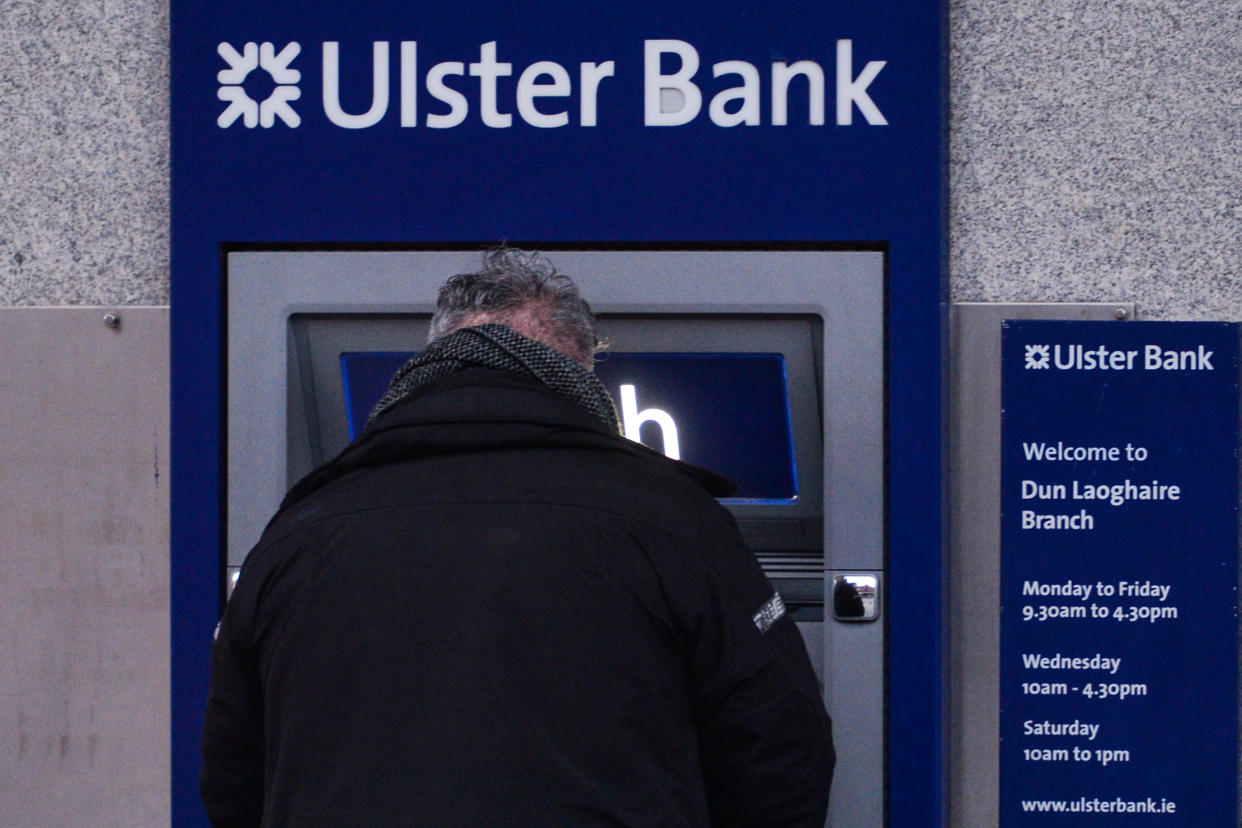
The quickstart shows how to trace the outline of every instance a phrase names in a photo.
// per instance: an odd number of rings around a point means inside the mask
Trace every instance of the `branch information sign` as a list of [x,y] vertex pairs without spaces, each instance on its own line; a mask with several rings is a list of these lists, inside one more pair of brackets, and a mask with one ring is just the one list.
[[1012,322],[1004,323],[1003,344],[1000,757],[1001,825],[1065,825],[1067,813],[1082,825],[1237,825],[1238,347],[1238,325],[1231,323]]

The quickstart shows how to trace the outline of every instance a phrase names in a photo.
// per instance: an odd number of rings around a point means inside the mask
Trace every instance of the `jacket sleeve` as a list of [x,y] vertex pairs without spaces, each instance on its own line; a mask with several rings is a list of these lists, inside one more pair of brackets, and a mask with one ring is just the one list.
[[722,508],[706,527],[698,560],[684,573],[687,582],[671,593],[682,626],[683,646],[689,662],[705,783],[713,826],[824,826],[835,759],[830,721],[801,635],[729,516]]
[[214,828],[236,828],[259,825],[262,820],[265,764],[263,707],[256,666],[243,632],[245,625],[240,608],[245,599],[240,581],[218,628],[212,649],[210,690],[204,717],[203,744],[203,763],[199,778],[200,793],[209,821]]

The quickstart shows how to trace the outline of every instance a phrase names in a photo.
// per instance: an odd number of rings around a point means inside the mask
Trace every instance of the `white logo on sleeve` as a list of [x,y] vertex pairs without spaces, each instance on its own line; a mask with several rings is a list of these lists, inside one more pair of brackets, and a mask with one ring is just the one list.
[[782,599],[778,592],[774,592],[773,596],[754,614],[753,621],[761,633],[766,633],[773,624],[785,615],[786,609]]

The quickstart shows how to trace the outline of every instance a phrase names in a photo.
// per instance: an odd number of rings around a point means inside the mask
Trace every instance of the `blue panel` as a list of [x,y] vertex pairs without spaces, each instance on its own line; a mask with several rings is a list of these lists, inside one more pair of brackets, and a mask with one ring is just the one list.
[[[223,420],[222,251],[231,246],[445,246],[503,239],[587,243],[783,246],[836,245],[886,250],[890,277],[887,314],[888,488],[889,609],[890,687],[888,760],[889,813],[894,820],[926,827],[943,820],[942,407],[944,267],[944,1],[908,0],[798,4],[669,1],[591,6],[555,0],[527,3],[404,4],[359,0],[346,8],[327,0],[172,1],[172,127],[174,820],[179,826],[196,821],[197,736],[206,689],[206,653],[219,605]],[[698,114],[680,126],[646,123],[646,41],[678,40],[700,63],[682,100],[702,95]],[[823,124],[813,103],[814,71],[790,79],[785,125],[773,104],[775,65],[808,68],[822,70]],[[365,116],[375,102],[371,59],[375,42],[387,43],[388,104],[370,127]],[[437,65],[444,87],[462,94],[467,110],[459,125],[437,128],[427,118],[449,114],[452,95],[427,82]],[[540,60],[557,63],[569,77],[569,95],[550,94],[556,73],[521,77]],[[339,109],[357,118],[347,127],[333,122],[330,81],[339,78]],[[671,75],[685,62],[667,50],[650,71]],[[590,83],[584,63],[594,64],[600,78],[593,108],[584,92]],[[564,112],[565,127],[537,127],[540,117]],[[327,72],[329,43],[338,43],[339,72]],[[736,60],[754,66],[758,84],[748,87],[739,66]],[[493,80],[486,80],[489,64],[512,64]],[[740,95],[758,96],[741,111]]]
[[1008,826],[1063,824],[1065,813],[1090,814],[1091,825],[1134,825],[1143,813],[1172,816],[1177,825],[1237,825],[1238,679],[1238,325],[1208,323],[1008,322],[1004,338],[1002,474],[1001,823]]

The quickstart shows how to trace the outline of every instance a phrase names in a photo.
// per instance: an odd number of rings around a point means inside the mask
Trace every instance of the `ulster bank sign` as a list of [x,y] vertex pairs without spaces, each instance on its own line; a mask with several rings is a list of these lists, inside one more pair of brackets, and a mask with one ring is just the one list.
[[[418,41],[374,41],[367,50],[328,41],[306,50],[301,43],[218,43],[217,53],[224,66],[218,73],[218,97],[225,105],[215,121],[219,127],[300,127],[307,118],[321,118],[341,129],[366,129],[392,118],[403,128],[449,129],[475,118],[488,128],[505,129],[520,123],[534,128],[595,127],[620,74],[642,73],[642,101],[619,103],[645,126],[682,126],[702,118],[719,127],[802,124],[814,126],[888,125],[888,121],[878,101],[883,101],[882,71],[887,61],[855,58],[852,39],[828,40],[822,59],[779,60],[762,63],[731,58],[703,67],[698,48],[684,39],[651,39],[642,41],[642,66],[629,66],[614,58],[568,64],[542,59],[521,67],[503,59],[496,41],[481,43],[473,60],[447,60],[421,66]],[[371,70],[361,89],[343,89],[342,62],[369,60]],[[322,77],[320,101],[305,99],[301,88],[304,72],[314,71]],[[369,105],[351,108],[342,101],[369,101]]]

